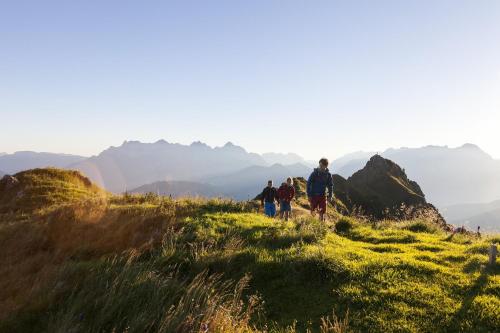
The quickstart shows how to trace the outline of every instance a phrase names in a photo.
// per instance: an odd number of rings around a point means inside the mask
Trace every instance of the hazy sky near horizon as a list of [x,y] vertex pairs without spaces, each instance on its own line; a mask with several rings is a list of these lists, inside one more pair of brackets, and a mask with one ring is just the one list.
[[357,150],[381,151],[389,147],[436,145],[459,146],[466,142],[475,143],[496,158],[500,158],[500,1],[491,0],[355,1],[163,1],[0,1],[0,152],[23,150],[61,152],[91,155],[125,140],[152,142],[162,139],[172,142],[188,143],[199,140],[214,146],[230,141],[254,152],[295,152],[312,159],[325,155],[332,158]]

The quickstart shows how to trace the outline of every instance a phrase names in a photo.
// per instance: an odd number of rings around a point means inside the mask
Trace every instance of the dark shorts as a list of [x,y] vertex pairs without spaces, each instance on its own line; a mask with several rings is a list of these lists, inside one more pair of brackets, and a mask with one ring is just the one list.
[[312,196],[310,201],[311,205],[311,211],[314,212],[315,210],[319,210],[320,213],[323,214],[326,212],[327,203],[326,196],[322,195],[318,195],[316,196]]
[[280,201],[280,211],[283,212],[291,212],[292,208],[291,210],[291,203],[287,201]]

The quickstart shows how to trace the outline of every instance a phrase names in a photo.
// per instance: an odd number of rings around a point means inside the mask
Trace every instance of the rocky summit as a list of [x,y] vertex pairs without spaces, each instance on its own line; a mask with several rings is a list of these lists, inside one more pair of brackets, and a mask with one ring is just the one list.
[[357,212],[376,219],[390,218],[395,219],[405,219],[423,216],[429,217],[440,224],[446,225],[444,220],[435,207],[426,201],[424,193],[416,182],[408,179],[404,169],[392,161],[384,158],[379,155],[373,155],[363,168],[356,172],[350,177],[346,179],[339,175],[333,175],[335,197],[347,207],[350,212]]
[[[442,228],[447,230],[451,228],[434,206],[426,201],[424,193],[416,182],[409,179],[403,169],[396,163],[379,155],[375,155],[366,163],[365,167],[355,173],[347,179],[337,174],[332,175],[334,186],[334,200],[330,203],[336,214],[363,216],[371,220],[408,220],[423,218],[438,224]],[[295,177],[294,184],[296,194],[295,205],[308,210],[309,206],[306,193],[307,181],[304,177]],[[261,198],[257,195],[256,199]]]

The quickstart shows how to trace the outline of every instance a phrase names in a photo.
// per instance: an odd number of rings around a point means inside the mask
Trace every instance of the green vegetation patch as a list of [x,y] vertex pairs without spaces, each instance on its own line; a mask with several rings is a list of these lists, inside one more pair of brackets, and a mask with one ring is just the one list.
[[[45,253],[48,259],[57,254],[56,273],[36,293],[1,321],[0,331],[9,332],[35,330],[41,332],[69,331],[84,332],[199,332],[208,327],[212,331],[261,332],[321,331],[322,319],[334,313],[348,321],[340,332],[493,332],[500,327],[499,303],[500,279],[498,266],[486,267],[489,242],[464,235],[448,236],[441,232],[413,231],[400,223],[387,223],[375,227],[354,218],[344,218],[334,222],[322,223],[312,217],[303,217],[284,222],[257,214],[251,204],[222,201],[173,200],[150,195],[113,197],[101,208],[98,221],[83,227],[76,223],[64,223],[65,219],[83,221],[85,215],[58,213],[36,223],[36,239],[43,239],[45,243],[26,252],[26,257],[10,265],[17,265],[37,253]],[[70,233],[82,243],[64,237],[62,245],[44,233],[54,229],[54,218],[63,221],[56,225],[61,236]],[[21,229],[10,226],[1,228],[2,247],[13,243],[12,233]],[[99,247],[93,247],[94,241],[106,239]],[[39,274],[32,266],[25,274]],[[89,232],[93,227],[98,238],[91,238]]]

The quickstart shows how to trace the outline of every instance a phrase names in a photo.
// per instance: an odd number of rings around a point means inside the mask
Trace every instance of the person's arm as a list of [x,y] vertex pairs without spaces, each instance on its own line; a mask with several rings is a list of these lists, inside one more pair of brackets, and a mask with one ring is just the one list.
[[261,203],[262,207],[264,205],[264,201],[265,193],[267,188],[264,188],[261,194]]
[[292,185],[291,187],[290,198],[289,197],[290,201],[292,201],[295,196],[295,189]]
[[307,183],[307,192],[306,190],[308,198],[311,198],[312,191],[312,187],[313,177],[314,171],[309,177]]
[[328,195],[328,199],[331,201],[333,197],[333,179],[331,174],[329,174],[328,181],[328,190],[329,194]]

